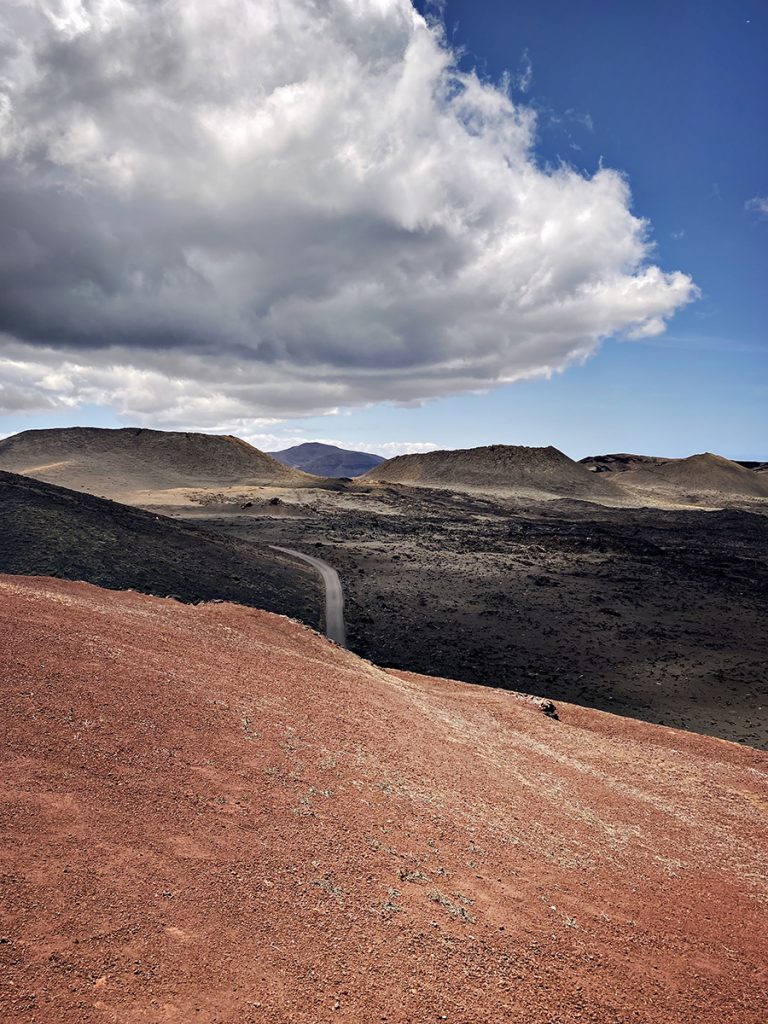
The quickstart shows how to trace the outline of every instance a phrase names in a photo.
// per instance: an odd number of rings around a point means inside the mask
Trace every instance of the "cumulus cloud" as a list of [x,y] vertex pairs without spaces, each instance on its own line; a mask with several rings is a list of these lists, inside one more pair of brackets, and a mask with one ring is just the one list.
[[0,413],[4,414],[37,412],[54,409],[57,403],[52,399],[34,388],[22,387],[17,387],[12,384],[0,381]]
[[553,372],[590,355],[607,335],[646,336],[662,332],[669,317],[696,294],[689,276],[652,265],[647,223],[631,213],[629,185],[621,173],[603,167],[590,178],[569,167],[542,168],[535,157],[535,115],[499,87],[460,70],[439,26],[422,18],[407,0],[52,0],[17,0],[0,8],[0,322],[3,381],[45,404],[105,403],[135,421],[172,425],[271,420],[385,400],[409,403]]

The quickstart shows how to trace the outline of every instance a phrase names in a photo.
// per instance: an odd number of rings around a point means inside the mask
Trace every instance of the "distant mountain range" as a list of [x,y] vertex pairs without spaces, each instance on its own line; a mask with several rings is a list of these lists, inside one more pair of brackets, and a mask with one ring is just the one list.
[[234,436],[128,428],[115,429],[74,427],[26,431],[0,440],[0,469],[139,507],[242,501],[263,488],[322,488],[338,486],[328,478],[362,478],[367,485],[379,483],[514,495],[567,497],[612,503],[641,500],[690,501],[692,495],[707,494],[715,503],[727,497],[768,499],[768,467],[762,462],[735,462],[707,452],[683,459],[621,453],[590,456],[577,463],[557,449],[504,445],[401,455],[385,461],[381,456],[316,442],[305,443],[267,454]]
[[357,451],[342,449],[336,446],[315,442],[307,442],[279,451],[266,453],[286,466],[319,476],[332,477],[354,477],[362,475],[385,461],[383,457],[373,454]]
[[676,459],[621,453],[588,457],[576,463],[554,447],[538,448],[504,445],[493,445],[465,450],[438,451],[398,456],[381,464],[367,474],[365,479],[406,485],[513,494],[546,495],[612,502],[636,501],[640,494],[649,499],[655,491],[666,500],[690,500],[692,495],[708,494],[719,500],[730,497],[768,499],[768,476],[762,463],[740,464],[711,453],[698,454],[684,459]]

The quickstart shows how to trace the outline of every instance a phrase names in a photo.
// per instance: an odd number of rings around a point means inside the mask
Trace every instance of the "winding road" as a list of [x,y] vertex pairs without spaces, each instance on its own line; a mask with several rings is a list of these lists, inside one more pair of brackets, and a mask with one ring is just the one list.
[[326,599],[325,615],[326,627],[325,632],[327,637],[342,647],[346,647],[346,632],[344,618],[344,602],[341,582],[337,571],[328,564],[320,559],[295,550],[275,545],[269,545],[273,549],[297,558],[311,565],[320,575],[325,585]]

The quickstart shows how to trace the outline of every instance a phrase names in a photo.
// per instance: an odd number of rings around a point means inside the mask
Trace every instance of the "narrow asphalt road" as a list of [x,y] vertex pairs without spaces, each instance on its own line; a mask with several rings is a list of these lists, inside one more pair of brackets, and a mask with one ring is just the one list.
[[326,599],[325,619],[326,621],[326,636],[342,647],[346,647],[346,634],[344,618],[344,604],[342,587],[339,575],[335,569],[320,559],[295,550],[275,545],[269,545],[273,549],[297,558],[311,565],[320,575],[325,585]]

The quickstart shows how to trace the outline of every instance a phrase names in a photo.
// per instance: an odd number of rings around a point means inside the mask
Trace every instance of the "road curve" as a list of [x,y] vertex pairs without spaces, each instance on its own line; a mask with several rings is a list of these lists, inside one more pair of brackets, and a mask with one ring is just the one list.
[[326,627],[325,632],[327,637],[342,647],[346,647],[346,634],[344,618],[344,604],[342,586],[338,572],[332,567],[321,559],[305,554],[296,550],[270,544],[271,548],[297,558],[311,565],[320,575],[325,585],[326,598],[325,615]]

